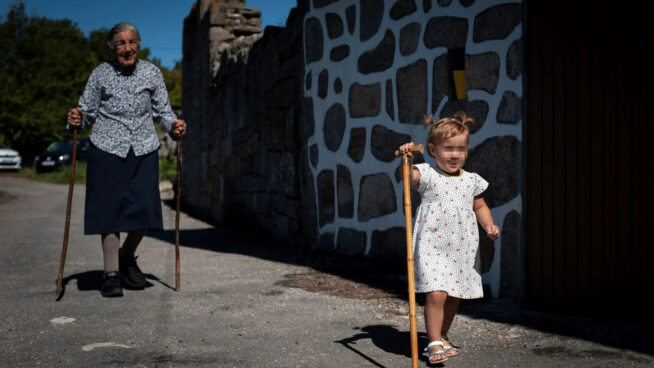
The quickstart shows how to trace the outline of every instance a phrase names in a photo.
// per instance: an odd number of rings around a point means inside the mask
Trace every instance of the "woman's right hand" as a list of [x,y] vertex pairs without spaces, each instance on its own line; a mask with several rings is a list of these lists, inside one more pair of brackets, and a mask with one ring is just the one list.
[[71,108],[68,112],[67,119],[69,124],[74,127],[80,127],[82,123],[83,115],[83,111],[79,108],[75,107],[77,108]]
[[413,158],[413,154],[410,150],[414,148],[414,144],[413,142],[409,142],[400,146],[398,150],[402,155],[406,154],[408,159],[412,159]]

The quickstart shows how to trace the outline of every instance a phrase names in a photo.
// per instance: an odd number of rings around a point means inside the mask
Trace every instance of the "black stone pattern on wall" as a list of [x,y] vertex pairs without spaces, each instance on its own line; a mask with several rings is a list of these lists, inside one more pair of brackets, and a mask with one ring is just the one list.
[[[298,8],[290,13],[286,28],[268,27],[265,36],[240,60],[230,59],[220,65],[221,83],[207,79],[212,70],[202,58],[218,52],[209,34],[218,34],[208,15],[196,14],[185,21],[184,85],[184,108],[198,135],[189,140],[184,171],[189,203],[214,221],[221,221],[223,211],[236,211],[236,218],[246,218],[278,239],[284,239],[350,254],[365,253],[366,233],[352,227],[333,229],[319,236],[320,228],[341,218],[354,218],[363,222],[397,212],[402,206],[395,193],[394,172],[373,172],[362,176],[359,183],[351,183],[354,169],[364,158],[393,163],[395,147],[411,137],[393,130],[393,123],[420,124],[426,115],[442,106],[441,117],[463,109],[475,119],[473,134],[492,118],[503,124],[517,124],[521,121],[522,100],[515,92],[498,90],[500,72],[515,80],[522,74],[521,43],[516,40],[503,55],[491,52],[465,55],[467,89],[503,94],[499,109],[490,116],[488,102],[482,99],[456,101],[449,71],[449,56],[415,55],[417,51],[442,47],[450,49],[464,48],[470,31],[475,42],[505,39],[522,21],[522,5],[513,3],[492,6],[469,18],[441,16],[435,7],[451,7],[452,0],[360,0],[346,7],[335,0],[298,0]],[[479,173],[491,183],[485,197],[491,208],[507,203],[518,194],[518,169],[520,143],[516,137],[492,137],[481,143],[471,152],[466,168]],[[369,255],[376,258],[402,251],[389,244],[402,235],[398,229],[371,232]],[[315,68],[307,72],[305,67],[324,59],[334,63],[356,61],[358,71],[368,78],[360,80],[342,79],[329,67]],[[314,121],[313,108],[340,93],[346,94],[325,106],[325,114]],[[330,153],[347,148],[347,161],[329,163]],[[369,126],[349,126],[350,119],[372,118]],[[419,11],[435,14],[421,24],[413,18]],[[316,128],[321,130],[324,140],[307,145]],[[367,43],[364,50],[348,43],[349,35]],[[487,261],[494,245],[483,245],[482,256]],[[319,11],[320,16],[305,16],[310,4]],[[394,77],[374,78],[376,74],[389,72]],[[458,0],[465,8],[475,1]],[[312,98],[302,98],[304,91],[311,91]],[[393,20],[401,20],[402,27],[394,27]],[[354,197],[354,185],[358,185],[359,195]],[[419,201],[414,192],[414,211]],[[506,57],[505,65],[500,65],[500,57]]]
[[520,242],[519,236],[522,223],[522,217],[517,211],[511,211],[506,216],[503,222],[501,237],[501,268],[499,298],[508,298],[517,301],[522,300],[522,275],[524,275],[523,264],[520,260],[524,258],[519,246]]
[[519,184],[518,169],[520,146],[521,144],[515,136],[499,136],[490,138],[478,145],[470,152],[469,157],[464,166],[464,170],[477,173],[487,180],[490,184],[483,196],[489,207],[492,208],[505,204],[519,194]]

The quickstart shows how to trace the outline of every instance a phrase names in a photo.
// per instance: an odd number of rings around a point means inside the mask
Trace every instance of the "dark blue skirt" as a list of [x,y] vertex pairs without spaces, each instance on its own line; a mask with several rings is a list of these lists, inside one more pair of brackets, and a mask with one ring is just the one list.
[[84,234],[97,234],[123,232],[142,229],[157,230],[163,230],[162,213],[159,186],[159,163],[157,151],[136,158],[131,148],[125,159],[101,150],[92,145],[89,153],[86,176],[86,193],[84,227]]

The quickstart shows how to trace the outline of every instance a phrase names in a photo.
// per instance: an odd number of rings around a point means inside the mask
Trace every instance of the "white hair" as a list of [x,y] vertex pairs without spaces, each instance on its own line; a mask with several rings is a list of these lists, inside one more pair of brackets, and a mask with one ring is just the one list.
[[129,23],[119,23],[114,25],[109,32],[107,39],[107,45],[112,52],[114,52],[116,48],[115,41],[115,35],[122,32],[129,31],[134,31],[140,48],[141,38],[137,28],[133,24]]

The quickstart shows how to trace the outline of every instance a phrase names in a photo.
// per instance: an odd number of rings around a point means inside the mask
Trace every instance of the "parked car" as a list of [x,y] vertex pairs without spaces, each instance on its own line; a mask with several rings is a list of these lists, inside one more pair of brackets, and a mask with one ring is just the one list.
[[0,170],[19,170],[21,167],[22,158],[18,152],[8,147],[1,143],[0,144]]
[[[56,141],[51,143],[44,152],[35,157],[34,162],[35,169],[38,173],[53,170],[70,164],[72,160],[72,140],[66,141]],[[86,160],[88,156],[88,152],[90,148],[91,143],[88,138],[84,138],[77,141],[77,160]]]

